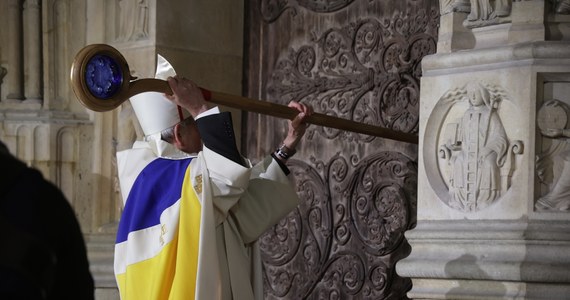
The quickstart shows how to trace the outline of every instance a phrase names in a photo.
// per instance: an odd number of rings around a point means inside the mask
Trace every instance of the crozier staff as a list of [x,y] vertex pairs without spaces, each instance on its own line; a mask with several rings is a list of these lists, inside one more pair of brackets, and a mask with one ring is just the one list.
[[276,151],[254,166],[237,151],[230,113],[208,108],[200,90],[191,80],[177,77],[169,63],[159,56],[156,76],[167,80],[173,92],[171,96],[153,92],[143,93],[130,99],[145,135],[145,142],[136,142],[133,148],[117,154],[120,183],[125,205],[118,232],[115,253],[115,272],[122,299],[262,299],[263,295],[253,291],[261,291],[261,268],[252,262],[253,242],[265,231],[296,207],[298,199],[288,177],[287,161],[293,154],[306,129],[305,119],[313,113],[311,107],[295,102],[289,104],[300,112],[289,124],[288,134]]

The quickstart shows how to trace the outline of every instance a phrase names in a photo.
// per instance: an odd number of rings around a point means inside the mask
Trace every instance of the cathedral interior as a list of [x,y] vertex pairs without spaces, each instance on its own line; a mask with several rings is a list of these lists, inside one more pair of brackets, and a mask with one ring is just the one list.
[[[89,45],[108,44],[123,54],[134,79],[154,78],[158,54],[169,59],[179,73],[209,90],[284,105],[293,100],[313,106],[316,112],[387,130],[377,136],[312,124],[289,166],[301,204],[258,240],[263,271],[263,299],[569,299],[570,288],[570,0],[253,0],[249,1],[145,0],[2,0],[0,6],[0,139],[11,153],[58,187],[72,206],[83,232],[97,300],[120,299],[113,270],[115,236],[124,205],[118,178],[116,154],[145,137],[129,100],[103,112],[89,109],[79,101],[69,76],[78,51]],[[222,110],[231,112],[240,152],[256,163],[273,150],[285,134],[284,119],[221,104]]]

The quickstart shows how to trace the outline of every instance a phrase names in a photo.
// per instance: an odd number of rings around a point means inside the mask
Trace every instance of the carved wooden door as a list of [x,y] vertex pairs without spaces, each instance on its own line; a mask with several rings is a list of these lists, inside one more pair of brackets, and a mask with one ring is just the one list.
[[[311,125],[296,155],[289,163],[302,204],[259,239],[263,263],[265,299],[406,299],[406,293],[412,282],[395,274],[395,263],[409,254],[410,248],[404,237],[404,232],[414,226],[416,209],[417,145]],[[245,95],[282,104],[295,100],[310,104],[318,112],[411,133],[418,133],[419,107],[419,83],[422,57],[435,52],[439,12],[436,0],[246,0],[246,34]],[[249,158],[258,159],[274,150],[286,135],[286,120],[247,113],[243,147]]]

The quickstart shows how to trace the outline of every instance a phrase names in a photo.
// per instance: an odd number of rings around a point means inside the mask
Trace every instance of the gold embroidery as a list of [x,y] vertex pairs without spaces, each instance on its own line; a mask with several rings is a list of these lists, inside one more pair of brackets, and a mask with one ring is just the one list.
[[161,232],[159,240],[160,242],[160,244],[162,247],[165,243],[164,238],[165,233],[166,235],[167,229],[166,231],[166,226],[165,224],[161,224]]
[[195,183],[194,188],[197,193],[200,194],[202,193],[202,175],[199,175],[195,177]]

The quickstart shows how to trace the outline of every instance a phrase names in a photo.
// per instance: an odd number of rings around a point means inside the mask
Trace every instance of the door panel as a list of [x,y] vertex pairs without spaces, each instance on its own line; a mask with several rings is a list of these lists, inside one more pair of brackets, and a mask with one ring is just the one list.
[[[265,299],[406,299],[405,292],[411,288],[411,281],[396,274],[395,263],[411,251],[403,233],[415,225],[417,164],[417,145],[311,125],[295,156],[289,163],[301,202],[298,208],[260,238],[264,272]],[[272,0],[247,1],[245,95],[281,104],[294,100],[309,104],[318,112],[410,133],[418,133],[419,109],[419,84],[422,56],[435,53],[438,19],[438,2],[431,0],[384,1],[374,0]],[[258,160],[279,145],[286,133],[286,120],[249,113],[245,117],[243,147],[249,158]]]

